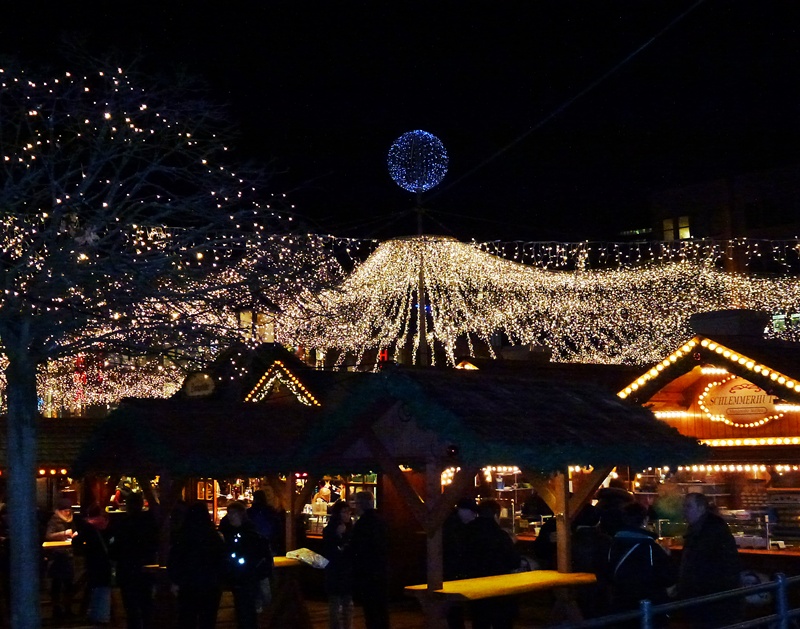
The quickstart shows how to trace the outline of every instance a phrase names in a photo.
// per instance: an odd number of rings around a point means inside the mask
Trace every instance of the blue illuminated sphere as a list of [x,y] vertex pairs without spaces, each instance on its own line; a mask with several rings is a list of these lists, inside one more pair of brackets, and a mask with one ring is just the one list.
[[416,130],[402,134],[390,147],[387,159],[389,172],[393,180],[402,188],[411,192],[419,193],[429,190],[441,182],[447,172],[448,156],[443,144],[437,137],[423,130]]

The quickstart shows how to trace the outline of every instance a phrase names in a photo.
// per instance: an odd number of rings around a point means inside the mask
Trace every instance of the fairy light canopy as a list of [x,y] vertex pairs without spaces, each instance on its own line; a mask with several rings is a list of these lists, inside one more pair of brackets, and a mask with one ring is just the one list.
[[[485,251],[486,247],[439,236],[418,236],[385,241],[335,289],[319,292],[312,300],[289,304],[281,316],[280,335],[284,341],[338,353],[338,361],[374,368],[378,351],[386,350],[390,358],[402,362],[404,349],[410,349],[413,362],[422,342],[433,348],[432,358],[454,365],[457,355],[473,355],[478,343],[492,355],[493,339],[500,333],[512,344],[549,345],[555,360],[578,362],[644,364],[655,362],[693,337],[688,320],[695,313],[734,308],[749,308],[770,312],[792,312],[800,310],[800,279],[794,276],[758,277],[720,271],[714,258],[680,256],[674,259],[645,261],[611,268],[588,269],[589,249],[575,245],[577,264],[568,272],[517,262]],[[426,304],[424,317],[420,317],[419,303]]]

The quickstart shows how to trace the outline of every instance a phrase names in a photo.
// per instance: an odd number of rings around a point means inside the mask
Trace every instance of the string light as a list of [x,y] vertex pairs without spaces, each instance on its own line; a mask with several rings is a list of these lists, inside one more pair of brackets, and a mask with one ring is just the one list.
[[[396,361],[406,344],[416,349],[422,342],[417,324],[418,285],[422,278],[429,308],[426,342],[443,352],[449,364],[454,364],[456,351],[471,354],[475,342],[483,342],[491,353],[492,336],[500,330],[514,344],[549,344],[556,360],[639,364],[660,361],[669,348],[687,343],[691,336],[687,319],[697,312],[739,307],[773,311],[791,311],[800,305],[800,281],[796,278],[758,278],[728,274],[709,264],[688,261],[605,270],[583,270],[565,273],[528,266],[486,253],[479,247],[443,237],[423,236],[390,240],[382,245],[336,289],[315,296],[315,302],[287,308],[281,322],[283,338],[304,346],[340,351],[340,361],[348,352],[360,365],[369,350],[388,349]],[[689,349],[672,354],[660,370],[667,369]]]
[[750,438],[722,439],[712,439],[700,440],[701,443],[713,447],[733,447],[787,445],[800,445],[800,437],[772,437]]
[[289,388],[301,403],[311,406],[321,406],[320,402],[314,397],[297,377],[280,361],[275,361],[274,363],[260,379],[254,388],[245,397],[245,402],[257,402],[266,398],[270,393],[275,382],[279,381]]
[[[128,395],[156,397],[171,396],[181,378],[179,369],[195,370],[242,336],[235,310],[238,306],[261,303],[272,309],[298,292],[314,290],[340,278],[343,272],[333,250],[348,243],[343,239],[304,234],[284,200],[264,193],[260,173],[230,170],[220,131],[226,123],[212,106],[193,97],[185,100],[174,88],[163,91],[118,68],[35,78],[19,68],[3,68],[0,77],[3,134],[0,138],[0,168],[2,172],[0,231],[4,284],[0,297],[0,318],[24,319],[38,345],[24,347],[39,361],[38,390],[44,412],[52,415],[96,404],[111,404]],[[170,355],[175,361],[167,366],[152,358],[130,366],[93,364],[77,369],[66,356]]]
[[[704,464],[689,466],[680,466],[677,468],[679,472],[741,472],[745,471],[760,472],[765,472],[768,468],[767,464],[759,463],[744,463],[742,464],[718,464],[708,465]],[[769,464],[777,471],[788,470],[791,466],[782,464],[776,465]],[[798,466],[793,466],[796,470]]]

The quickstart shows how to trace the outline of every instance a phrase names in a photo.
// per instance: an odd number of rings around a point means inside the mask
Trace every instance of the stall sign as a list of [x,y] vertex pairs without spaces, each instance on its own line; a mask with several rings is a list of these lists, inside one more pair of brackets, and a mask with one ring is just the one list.
[[740,377],[736,377],[714,385],[703,394],[701,402],[707,415],[712,419],[724,418],[736,423],[755,422],[776,414],[774,402],[775,398],[760,387]]
[[214,379],[208,373],[199,372],[188,375],[184,383],[184,392],[189,397],[202,397],[211,395],[215,387]]

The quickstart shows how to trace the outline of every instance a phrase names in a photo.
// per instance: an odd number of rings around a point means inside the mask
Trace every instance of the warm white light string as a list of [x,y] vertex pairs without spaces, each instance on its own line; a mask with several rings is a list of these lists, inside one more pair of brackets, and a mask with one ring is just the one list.
[[512,343],[549,345],[558,360],[587,362],[644,364],[658,360],[692,336],[687,323],[693,313],[732,308],[750,308],[775,313],[800,312],[800,280],[795,276],[765,277],[728,273],[717,268],[715,259],[704,261],[686,255],[682,261],[664,260],[597,270],[558,271],[522,264],[488,253],[485,246],[463,243],[444,237],[421,236],[386,241],[336,289],[316,294],[314,302],[288,304],[278,328],[281,339],[294,344],[341,352],[342,360],[358,360],[368,349],[389,349],[396,359],[405,341],[415,348],[421,342],[416,324],[417,289],[422,272],[429,312],[427,339],[453,363],[458,339],[466,336],[489,345],[494,332],[503,331]]

